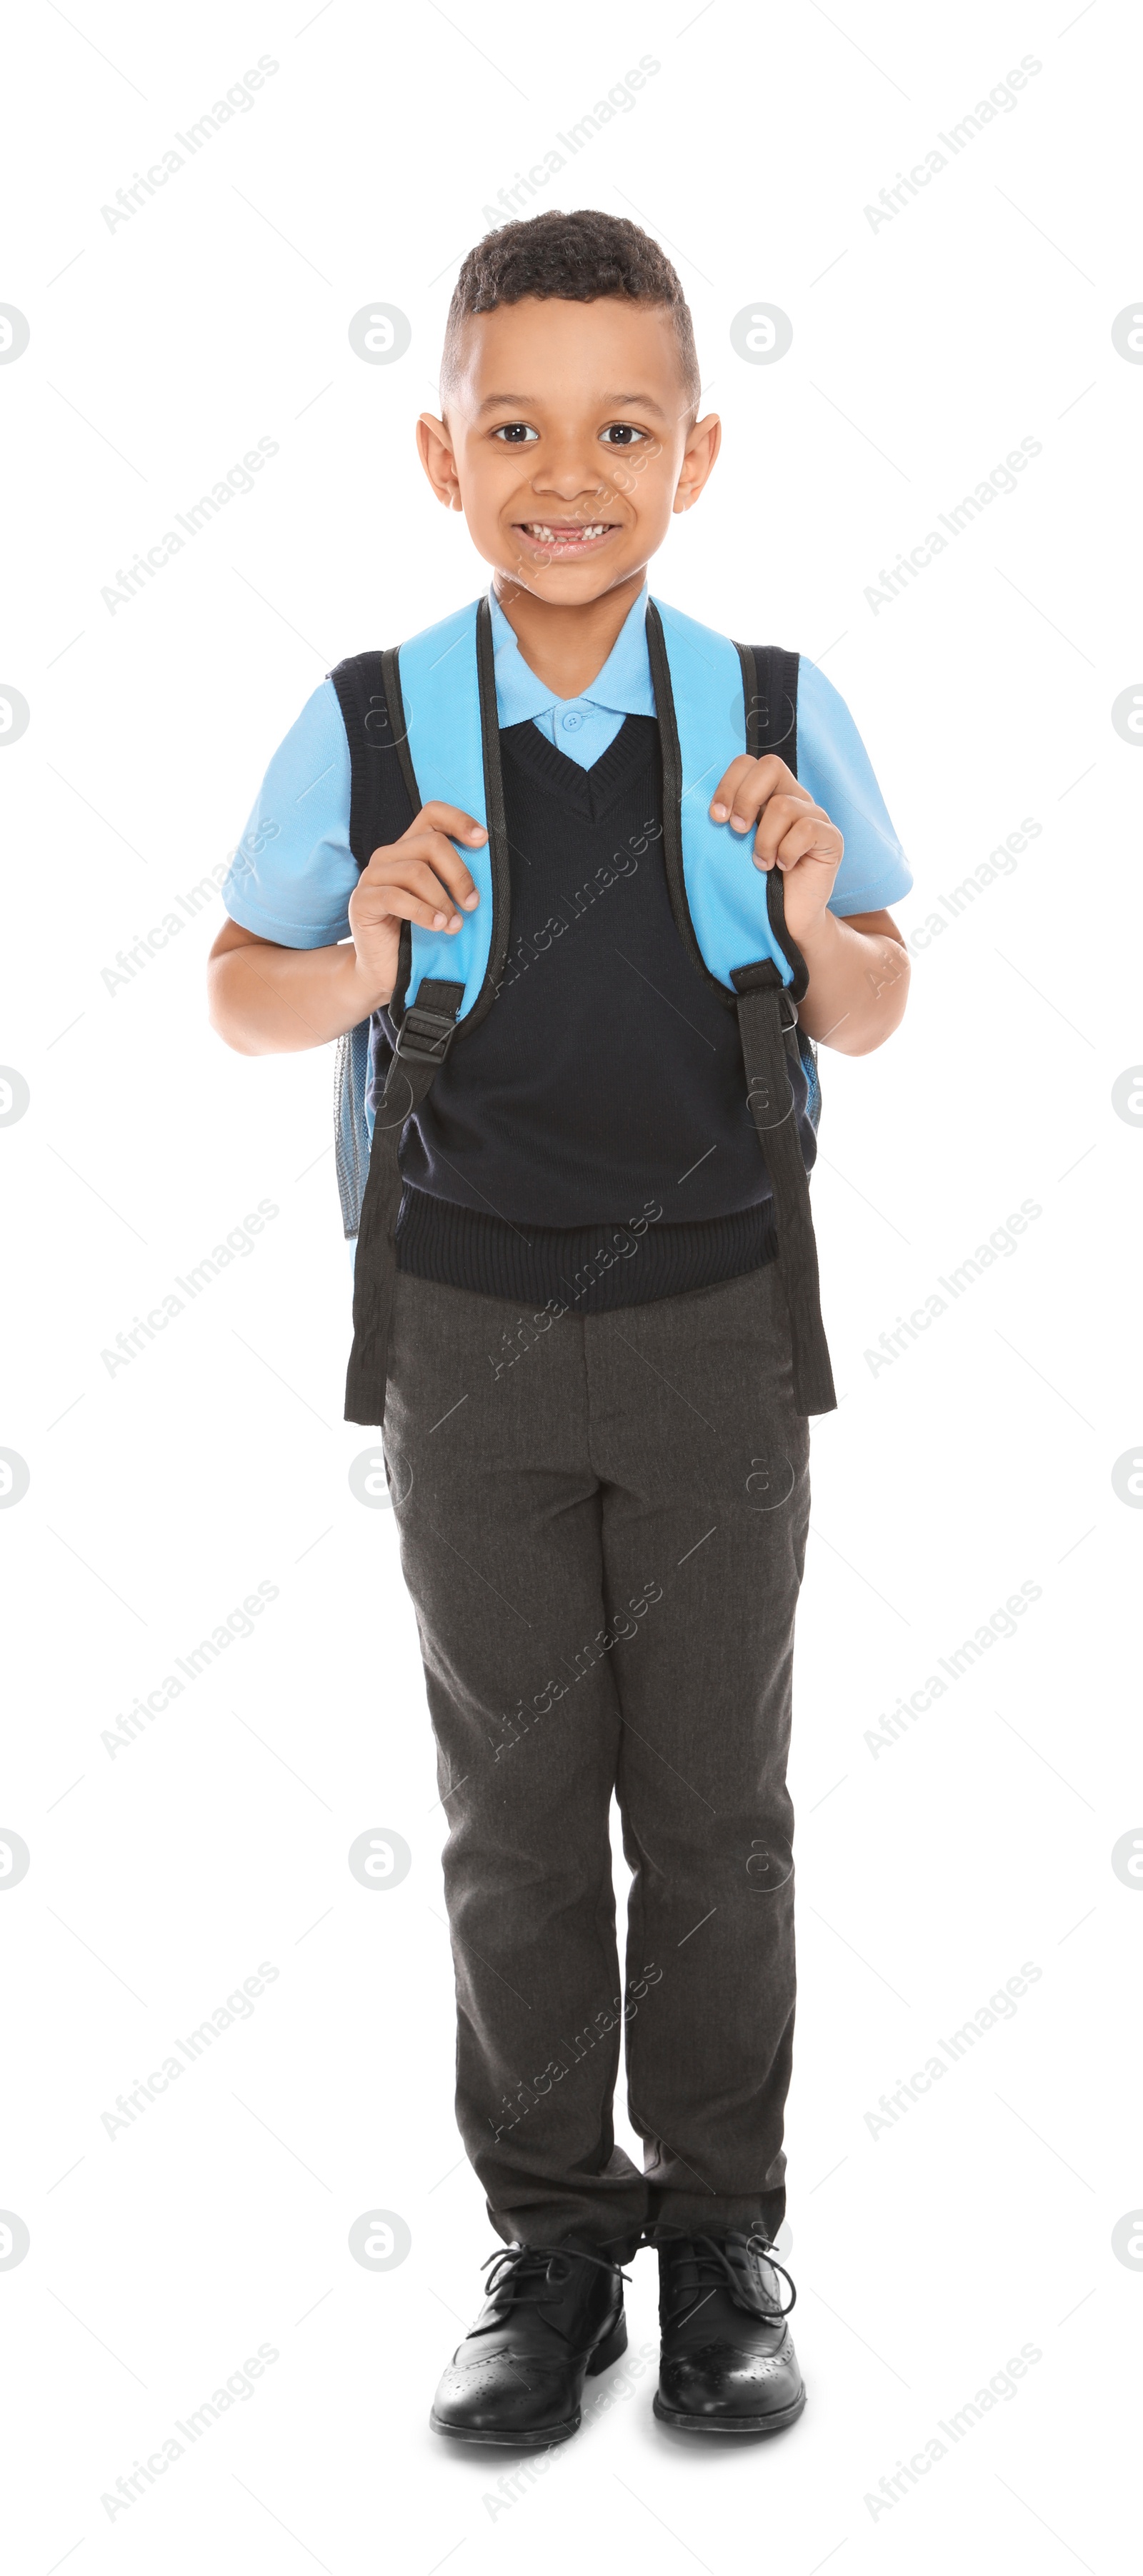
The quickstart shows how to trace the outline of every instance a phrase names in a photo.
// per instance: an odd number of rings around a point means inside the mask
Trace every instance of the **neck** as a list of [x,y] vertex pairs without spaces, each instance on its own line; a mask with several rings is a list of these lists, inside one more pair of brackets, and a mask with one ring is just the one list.
[[593,601],[571,605],[546,602],[500,573],[494,576],[495,595],[516,636],[525,661],[539,679],[561,697],[575,698],[590,685],[608,658],[632,606],[642,590],[646,575],[644,566]]

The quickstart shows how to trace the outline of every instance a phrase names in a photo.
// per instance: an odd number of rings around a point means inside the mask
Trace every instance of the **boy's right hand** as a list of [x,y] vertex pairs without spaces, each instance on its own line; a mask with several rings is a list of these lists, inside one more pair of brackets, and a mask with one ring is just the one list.
[[374,998],[372,1009],[389,1002],[397,975],[401,923],[405,922],[454,934],[462,927],[462,913],[476,908],[480,898],[468,869],[452,843],[455,838],[476,849],[487,841],[487,832],[472,816],[448,803],[434,800],[425,805],[398,842],[375,849],[349,901],[348,912],[360,978]]

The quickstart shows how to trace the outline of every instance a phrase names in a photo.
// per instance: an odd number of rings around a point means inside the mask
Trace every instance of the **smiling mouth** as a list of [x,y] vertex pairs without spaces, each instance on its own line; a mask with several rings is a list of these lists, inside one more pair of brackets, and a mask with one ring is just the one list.
[[617,529],[619,523],[601,522],[586,523],[537,521],[516,524],[516,533],[528,543],[554,555],[569,556],[595,550]]

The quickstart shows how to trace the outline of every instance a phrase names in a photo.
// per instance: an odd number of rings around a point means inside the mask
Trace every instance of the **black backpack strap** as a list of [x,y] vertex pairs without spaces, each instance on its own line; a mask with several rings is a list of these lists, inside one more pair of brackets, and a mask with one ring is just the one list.
[[351,759],[350,847],[359,870],[365,866],[377,845],[392,838],[392,803],[395,782],[391,762],[383,756],[396,752],[410,808],[409,821],[421,804],[404,739],[404,722],[398,689],[395,714],[390,682],[390,665],[395,673],[396,653],[376,651],[353,656],[338,664],[329,676],[339,702]]
[[[796,1121],[786,1048],[797,1048],[797,1008],[792,988],[783,987],[776,964],[769,958],[733,972],[739,1028],[750,1107],[772,1185],[778,1248],[778,1268],[790,1320],[793,1355],[795,1407],[810,1416],[834,1410],[837,1402],[820,1304],[819,1273],[806,1167]],[[781,882],[776,868],[767,875],[768,889]]]
[[354,1337],[346,1381],[345,1420],[378,1427],[384,1422],[389,1336],[396,1269],[395,1234],[403,1187],[398,1157],[406,1122],[424,1098],[454,1036],[464,989],[463,983],[423,978],[415,1002],[404,1011],[382,1096],[378,1102],[361,1211],[354,1279]]
[[[369,1426],[384,1424],[389,1338],[396,1270],[396,1229],[404,1189],[398,1156],[407,1121],[423,1101],[455,1035],[465,988],[463,981],[421,977],[414,1003],[403,1006],[411,965],[411,933],[403,926],[396,983],[387,1011],[396,1029],[395,1045],[375,1119],[357,1231],[353,1313],[354,1337],[347,1375],[345,1419]],[[382,765],[371,752],[395,751],[414,818],[422,802],[409,751],[396,648],[344,663],[331,675],[345,719],[352,764],[350,846],[360,868],[381,840],[377,776]],[[472,1029],[490,1008],[503,972],[508,942],[510,907],[509,856],[502,784],[491,619],[486,600],[476,608],[476,649],[492,883],[493,925],[484,980],[462,1025]]]
[[[782,877],[776,868],[766,875],[768,920],[776,945],[792,970],[792,984],[787,988],[772,957],[758,960],[732,973],[750,1109],[765,1153],[773,1193],[779,1272],[790,1317],[796,1405],[804,1415],[833,1410],[836,1400],[822,1318],[808,1179],[787,1060],[787,1046],[798,1058],[797,1003],[807,990],[808,974],[803,958],[786,929]],[[686,892],[681,823],[682,765],[668,656],[660,615],[651,601],[646,613],[646,633],[659,728],[663,778],[663,858],[675,924],[692,963],[729,1006],[733,998],[707,965],[693,925]],[[772,647],[757,655],[750,646],[736,645],[741,668],[747,748],[753,758],[773,749],[796,775],[798,653]]]
[[465,1031],[477,1028],[495,1001],[507,961],[510,925],[511,895],[510,860],[502,772],[492,622],[487,597],[478,600],[476,614],[476,656],[482,739],[482,752],[493,913],[489,950],[482,985],[465,1017]]
[[[359,1208],[353,1306],[354,1337],[347,1373],[344,1419],[370,1426],[383,1425],[393,1290],[396,1272],[395,1233],[403,1189],[398,1153],[407,1120],[424,1098],[454,1034],[464,984],[423,979],[416,1004],[400,1013],[411,961],[410,933],[404,924],[390,1014],[400,1024],[370,1142],[364,1112],[368,1022],[339,1042],[339,1092],[351,1083],[355,1151],[354,1174]],[[395,752],[413,820],[422,803],[408,749],[396,649],[353,657],[330,674],[342,709],[351,756],[350,846],[359,869],[366,867],[374,849],[393,837],[391,817],[383,807],[386,764],[379,755]]]
[[[836,1396],[820,1304],[819,1273],[806,1166],[795,1118],[787,1050],[797,1055],[797,1005],[807,990],[808,973],[802,956],[786,927],[783,877],[775,866],[766,875],[768,921],[774,940],[792,971],[793,981],[786,987],[771,957],[732,972],[750,1109],[765,1155],[773,1190],[779,1269],[791,1325],[795,1402],[800,1413],[813,1415],[836,1409]],[[757,758],[772,749],[796,775],[798,654],[771,647],[762,657],[740,644],[748,751]]]
[[[750,1109],[764,1151],[773,1194],[779,1273],[790,1318],[795,1404],[806,1416],[836,1409],[836,1398],[821,1312],[817,1257],[810,1207],[808,1175],[796,1118],[787,1048],[798,1062],[797,1007],[809,984],[805,961],[786,929],[782,875],[776,868],[766,874],[768,922],[776,944],[793,973],[787,988],[771,956],[732,972]],[[646,632],[659,729],[663,777],[663,855],[669,895],[679,934],[695,968],[732,1008],[732,997],[704,959],[687,904],[681,825],[682,763],[666,644],[658,611],[648,602]],[[742,674],[747,749],[754,758],[772,749],[796,775],[798,654],[774,647],[757,654],[748,646],[736,645]]]
[[658,728],[663,785],[662,833],[663,861],[673,918],[686,952],[699,975],[728,1003],[726,989],[706,964],[694,927],[686,891],[681,818],[683,770],[669,662],[661,617],[653,599],[647,601],[645,631]]
[[[339,703],[351,759],[350,848],[360,872],[378,845],[406,827],[420,802],[406,751],[396,780],[391,763],[378,756],[384,751],[404,748],[390,711],[388,664],[397,657],[372,651],[344,660],[329,675]],[[349,1241],[357,1236],[370,1147],[365,1105],[369,1069],[371,1024],[367,1019],[338,1039],[335,1066],[335,1162],[344,1233]],[[409,966],[406,936],[399,959],[397,990],[404,992]],[[400,814],[402,791],[409,799],[410,815]]]
[[748,750],[754,758],[774,751],[797,776],[797,712],[799,653],[772,646],[759,652],[741,644],[736,646],[742,669]]
[[[349,657],[329,674],[340,706],[351,758],[350,848],[359,871],[367,865],[375,848],[394,839],[394,797],[400,805],[402,788],[410,811],[400,817],[398,836],[416,816],[422,802],[409,753],[396,647]],[[411,962],[410,929],[403,925],[393,1003],[398,1011],[407,985]],[[339,1077],[341,1081],[340,1057],[349,1042],[339,1041]],[[393,774],[392,755],[396,757],[400,788]]]

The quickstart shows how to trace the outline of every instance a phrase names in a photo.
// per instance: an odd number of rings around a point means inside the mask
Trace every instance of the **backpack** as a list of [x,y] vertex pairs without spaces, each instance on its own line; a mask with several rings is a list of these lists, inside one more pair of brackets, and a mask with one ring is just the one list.
[[[332,672],[352,759],[350,846],[363,867],[380,837],[370,825],[379,749],[395,748],[414,814],[433,797],[452,802],[486,825],[488,842],[463,854],[482,901],[454,935],[403,925],[396,982],[388,1011],[397,1035],[371,1129],[366,1108],[371,1023],[363,1022],[338,1043],[335,1142],[345,1231],[357,1234],[353,1344],[347,1376],[345,1419],[373,1427],[383,1423],[401,1180],[398,1157],[404,1126],[425,1097],[444,1055],[493,1007],[508,952],[510,888],[490,610],[483,597],[397,648],[351,657]],[[733,757],[776,749],[796,769],[797,654],[771,647],[763,659],[653,598],[646,611],[646,634],[659,728],[663,776],[663,858],[674,919],[692,964],[737,1012],[749,1107],[766,1156],[778,1235],[778,1268],[790,1319],[796,1407],[806,1416],[835,1409],[836,1399],[822,1320],[808,1181],[821,1105],[814,1047],[799,1036],[797,1006],[809,982],[804,960],[785,928],[782,873],[755,869],[741,837],[709,820],[710,795]]]

